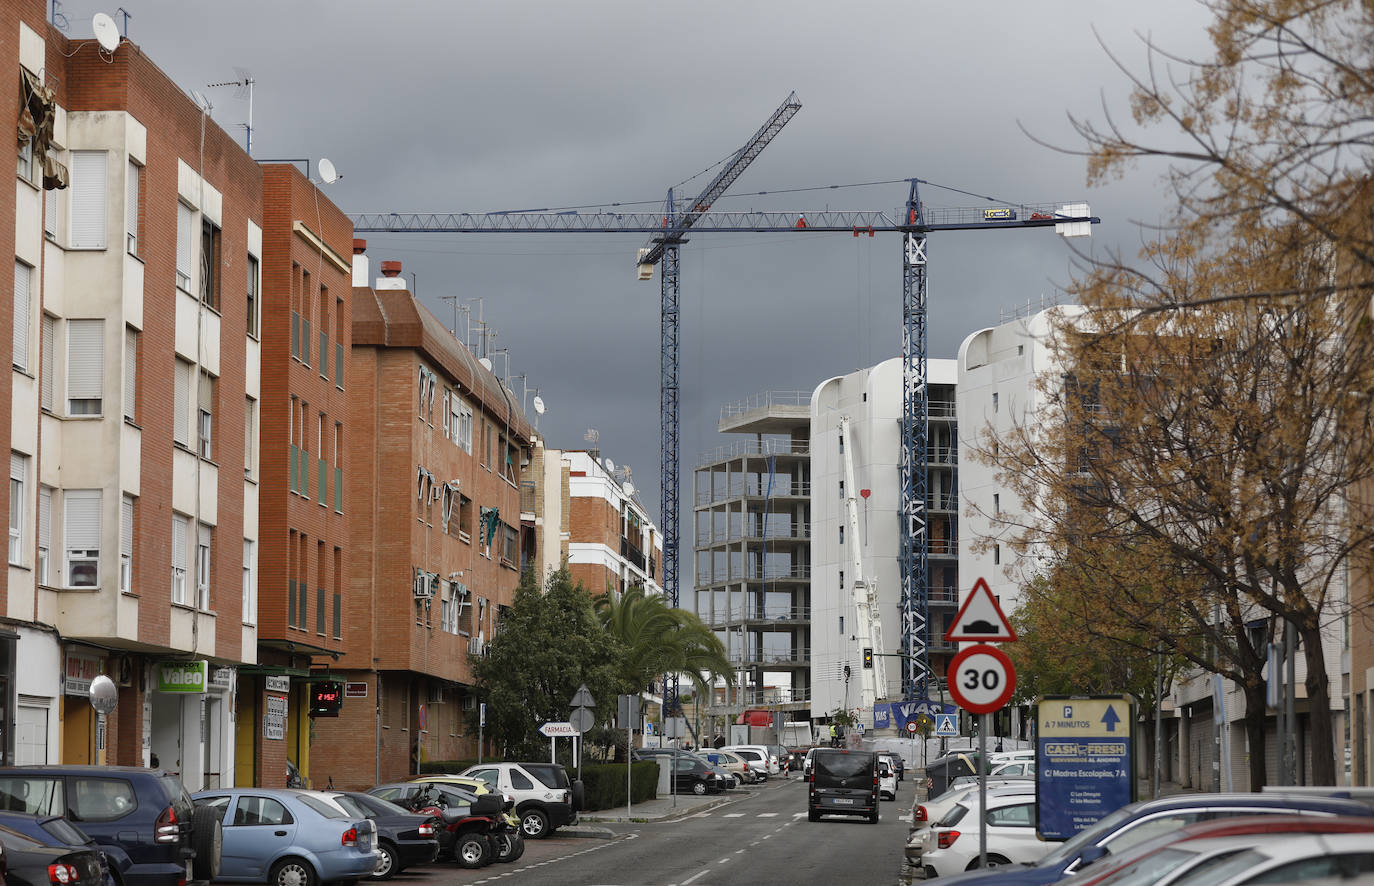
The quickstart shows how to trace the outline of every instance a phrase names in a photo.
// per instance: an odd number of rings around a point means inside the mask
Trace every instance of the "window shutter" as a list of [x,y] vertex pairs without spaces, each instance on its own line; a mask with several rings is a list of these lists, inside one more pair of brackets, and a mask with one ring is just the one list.
[[68,320],[68,399],[80,399],[99,400],[103,395],[103,330],[104,320]]
[[138,232],[140,167],[131,160],[127,163],[126,186],[126,202],[125,211],[126,215],[127,251],[133,255],[138,255]]
[[187,565],[188,522],[186,518],[178,514],[174,514],[173,518],[172,557],[172,567],[185,569]]
[[106,247],[106,200],[107,156],[105,151],[73,151],[72,156],[70,195],[71,205],[70,246],[75,249],[97,249]]
[[51,489],[45,486],[39,489],[37,518],[38,522],[37,532],[39,548],[50,549],[50,539],[51,533],[50,522],[51,500]]
[[66,550],[98,550],[100,546],[101,523],[100,518],[101,490],[67,490],[64,496],[64,535]]
[[23,482],[26,478],[26,465],[27,457],[21,454],[12,451],[11,456],[11,479],[15,479]]
[[124,416],[133,422],[136,418],[135,403],[136,392],[137,370],[138,332],[131,328],[126,328],[124,362],[123,396],[124,404]]
[[55,241],[57,233],[59,205],[58,200],[58,189],[45,190],[44,232]]
[[41,349],[42,347],[40,379],[41,408],[51,411],[54,407],[55,320],[46,314],[42,317],[41,326]]
[[174,384],[174,441],[183,445],[189,445],[188,403],[190,381],[189,377],[191,368],[189,364],[177,358],[175,363]]
[[30,289],[32,269],[24,263],[15,261],[14,293],[13,364],[22,369],[27,369],[29,356],[30,303]]
[[131,558],[133,550],[132,537],[133,537],[134,505],[132,496],[124,495],[121,502],[121,521],[120,554]]
[[189,291],[193,266],[193,210],[185,204],[178,203],[177,230],[177,284],[180,288]]

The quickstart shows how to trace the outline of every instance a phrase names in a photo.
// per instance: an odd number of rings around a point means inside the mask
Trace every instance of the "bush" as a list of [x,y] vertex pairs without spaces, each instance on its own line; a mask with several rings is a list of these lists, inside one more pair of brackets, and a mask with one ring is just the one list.
[[[622,764],[583,764],[582,775],[584,790],[584,809],[588,811],[622,807],[626,805],[626,766]],[[659,764],[651,761],[640,761],[630,765],[633,788],[632,803],[640,803],[656,798]]]

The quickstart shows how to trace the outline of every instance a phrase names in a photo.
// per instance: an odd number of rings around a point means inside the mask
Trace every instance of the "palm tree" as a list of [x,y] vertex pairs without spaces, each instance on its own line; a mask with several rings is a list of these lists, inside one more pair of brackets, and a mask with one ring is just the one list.
[[595,600],[595,609],[604,629],[621,643],[625,651],[619,673],[628,692],[641,692],[660,675],[667,673],[684,673],[701,694],[709,693],[712,684],[717,677],[733,685],[733,670],[723,645],[710,629],[693,613],[679,608],[669,607],[660,595],[648,595],[642,585],[635,585],[618,597],[611,591]]

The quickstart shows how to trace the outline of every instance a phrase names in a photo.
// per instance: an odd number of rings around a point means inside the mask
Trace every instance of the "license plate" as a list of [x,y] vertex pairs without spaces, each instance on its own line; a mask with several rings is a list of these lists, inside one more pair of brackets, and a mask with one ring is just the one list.
[[852,805],[856,802],[850,798],[837,798],[832,801],[838,805]]

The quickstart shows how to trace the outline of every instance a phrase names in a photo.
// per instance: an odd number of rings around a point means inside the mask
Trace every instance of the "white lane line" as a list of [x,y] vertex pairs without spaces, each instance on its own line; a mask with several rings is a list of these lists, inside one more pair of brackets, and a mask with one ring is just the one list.
[[727,813],[722,816],[728,818],[732,818],[743,817],[745,813]]
[[771,812],[767,813],[761,813],[756,817],[763,818],[768,818],[775,817],[779,814],[775,812]]
[[741,854],[746,850],[742,849],[738,849],[740,850],[736,850],[735,854]]
[[713,814],[709,812],[703,812],[689,817],[694,818],[702,818],[709,817]]
[[710,868],[704,869],[691,877],[682,882],[682,886],[688,886],[695,880],[710,872]]

